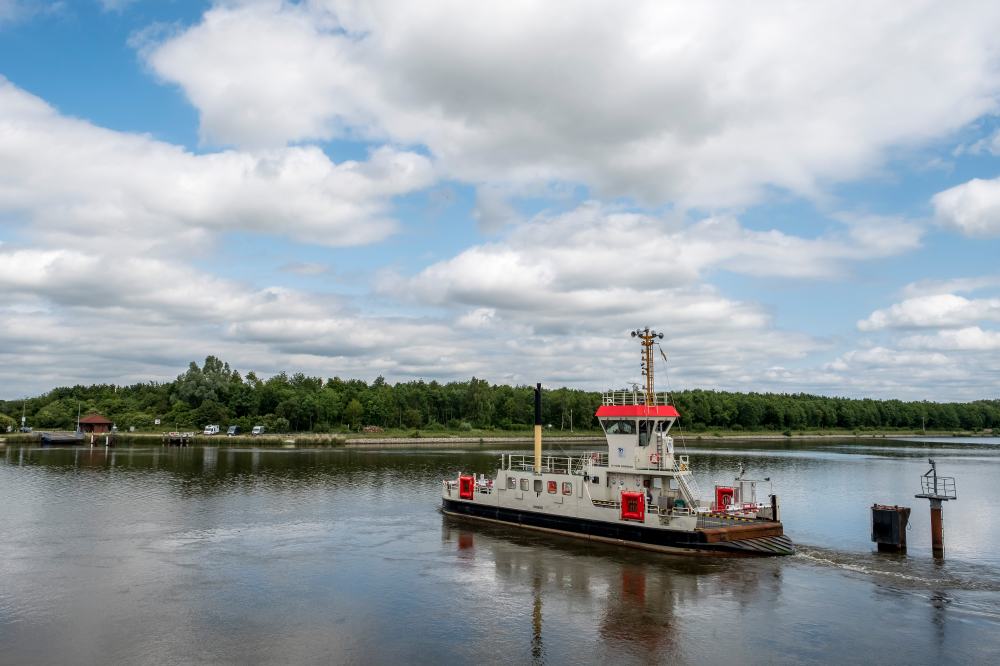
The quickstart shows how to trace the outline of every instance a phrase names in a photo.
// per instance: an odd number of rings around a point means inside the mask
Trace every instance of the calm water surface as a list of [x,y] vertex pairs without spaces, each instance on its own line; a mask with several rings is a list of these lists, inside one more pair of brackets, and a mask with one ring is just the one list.
[[[461,469],[491,473],[500,451],[383,451],[118,448],[114,450],[0,447],[0,663],[443,663],[458,660],[510,664],[535,663],[1000,663],[1000,516],[993,499],[1000,480],[1000,441],[704,445],[689,448],[702,489],[731,480],[739,461],[756,477],[770,476],[782,498],[784,523],[801,552],[790,558],[706,561],[658,555],[504,528],[457,523],[437,513],[440,480]],[[931,559],[927,502],[913,498],[930,455],[938,461],[939,474],[957,476],[959,500],[945,505],[946,560]],[[909,553],[902,557],[875,554],[869,541],[869,506],[875,502],[913,506]]]

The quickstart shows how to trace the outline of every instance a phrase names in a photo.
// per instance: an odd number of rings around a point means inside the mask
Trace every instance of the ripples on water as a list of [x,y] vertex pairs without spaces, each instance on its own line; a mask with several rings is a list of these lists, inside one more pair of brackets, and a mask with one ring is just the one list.
[[[763,560],[702,560],[658,555],[496,526],[474,526],[442,517],[437,511],[440,480],[462,469],[490,474],[500,452],[432,451],[257,450],[216,448],[0,449],[0,646],[4,663],[90,663],[98,661],[155,663],[434,662],[464,658],[493,663],[731,663],[996,662],[1000,645],[1000,523],[991,506],[975,499],[989,497],[1000,460],[1000,448],[990,443],[960,447],[913,443],[791,445],[754,443],[752,449],[702,442],[690,452],[702,488],[731,480],[738,462],[747,464],[751,477],[770,476],[782,497],[787,531],[801,546],[795,557]],[[960,499],[945,506],[946,561],[930,558],[926,502],[912,498],[929,454],[938,459],[940,472],[958,477]],[[870,506],[875,501],[913,506],[907,556],[876,554],[868,540]]]

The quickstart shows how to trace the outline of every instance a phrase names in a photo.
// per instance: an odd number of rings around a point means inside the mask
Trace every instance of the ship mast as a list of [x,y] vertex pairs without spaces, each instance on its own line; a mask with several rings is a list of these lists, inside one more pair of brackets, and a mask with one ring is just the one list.
[[663,338],[663,335],[647,327],[643,329],[637,329],[631,332],[631,337],[638,338],[643,348],[642,372],[646,380],[645,403],[648,407],[656,404],[654,384],[654,369],[653,346],[656,340]]

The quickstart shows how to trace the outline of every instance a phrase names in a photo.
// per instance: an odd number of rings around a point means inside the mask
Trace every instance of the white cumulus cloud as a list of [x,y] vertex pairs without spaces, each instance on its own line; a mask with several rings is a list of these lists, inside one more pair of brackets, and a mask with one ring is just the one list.
[[1000,235],[1000,178],[990,179],[975,178],[967,182],[938,193],[931,199],[937,219],[943,224],[970,236],[979,237],[990,237]]
[[843,233],[808,239],[775,231],[756,231],[745,228],[728,215],[705,218],[689,224],[655,216],[617,210],[592,201],[562,215],[542,216],[514,228],[504,240],[470,247],[452,258],[431,265],[407,281],[391,275],[382,282],[383,291],[409,295],[429,304],[458,304],[500,308],[522,312],[584,311],[603,312],[617,307],[609,294],[663,290],[695,285],[711,271],[721,269],[749,275],[800,278],[829,278],[844,275],[848,263],[887,256],[910,249],[919,243],[920,228],[888,222],[888,232],[879,232],[879,223],[870,221],[863,229],[852,222]]
[[1000,351],[1000,332],[993,330],[985,330],[976,325],[955,330],[945,330],[939,331],[932,335],[919,335],[909,336],[901,340],[901,346],[908,349],[918,349],[948,351],[977,351],[981,352]]
[[467,369],[483,373],[488,363],[483,357],[473,363],[465,342],[442,321],[373,315],[352,310],[338,297],[278,287],[259,287],[205,273],[184,263],[141,256],[124,258],[77,250],[10,250],[0,246],[0,316],[6,323],[0,330],[0,394],[10,398],[12,390],[43,392],[57,385],[103,381],[129,382],[171,378],[190,361],[214,354],[243,369],[255,369],[265,374],[285,369],[308,369],[311,374],[343,375],[373,378],[378,373],[399,377],[462,376]]
[[988,320],[1000,320],[1000,298],[969,299],[953,294],[931,294],[906,299],[887,308],[874,311],[867,319],[858,322],[858,328],[863,331],[873,331],[890,328],[958,328],[977,321]]
[[929,295],[972,292],[993,287],[1000,287],[1000,275],[986,275],[984,276],[956,278],[940,280],[922,280],[906,285],[902,291],[903,295],[908,298]]
[[[882,223],[890,229],[895,221],[869,221],[868,230],[858,234],[855,218],[844,224],[841,232],[809,239],[778,232],[748,230],[731,217],[717,216],[692,222],[626,211],[590,202],[562,215],[542,216],[514,227],[500,240],[474,246],[409,276],[386,273],[377,285],[382,296],[444,309],[454,314],[461,328],[485,329],[518,341],[562,335],[611,339],[644,322],[662,322],[670,350],[677,352],[681,381],[736,387],[767,379],[777,358],[800,360],[826,345],[806,335],[780,330],[774,324],[767,305],[729,298],[705,281],[712,272],[720,270],[773,278],[827,279],[844,275],[853,263],[899,252],[920,238],[918,233],[903,243],[889,232],[882,243],[873,229]],[[617,354],[599,362],[587,361],[594,374],[613,377],[612,364],[628,358]]]
[[148,64],[162,79],[179,85],[200,113],[203,138],[210,142],[256,147],[343,136],[425,145],[452,177],[472,182],[583,182],[601,196],[631,196],[646,202],[671,201],[714,208],[757,201],[772,186],[811,196],[830,183],[853,179],[879,169],[892,147],[918,145],[945,135],[995,109],[1000,77],[999,4],[976,2],[913,2],[892,6],[835,2],[791,3],[482,3],[315,0],[301,3],[227,0],[212,7],[197,24],[142,50]]
[[426,187],[433,179],[433,169],[425,156],[386,147],[375,149],[367,161],[334,163],[317,147],[299,146],[254,152],[228,151],[200,155],[146,136],[112,131],[61,114],[41,100],[0,78],[0,213],[5,211],[31,222],[33,233],[68,243],[82,236],[119,247],[146,249],[167,243],[194,249],[214,232],[234,230],[281,234],[309,242],[333,246],[366,243],[382,239],[396,229],[389,206],[392,197]]

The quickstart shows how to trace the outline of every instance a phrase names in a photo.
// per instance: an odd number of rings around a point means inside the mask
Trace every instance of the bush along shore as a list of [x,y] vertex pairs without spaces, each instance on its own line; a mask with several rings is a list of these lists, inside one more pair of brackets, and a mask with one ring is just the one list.
[[[106,384],[55,388],[44,395],[0,402],[0,437],[8,429],[17,430],[22,412],[28,425],[38,430],[74,430],[77,413],[99,413],[113,421],[120,432],[202,431],[206,425],[238,426],[244,434],[260,424],[270,433],[309,433],[347,439],[359,438],[392,439],[518,437],[529,431],[533,418],[533,387],[493,384],[478,378],[447,383],[416,381],[389,383],[380,377],[371,382],[355,379],[309,377],[302,373],[280,373],[264,380],[251,371],[243,375],[212,355],[201,366],[194,362],[173,381],[141,383],[125,386]],[[982,400],[959,403],[841,398],[803,394],[742,393],[694,389],[674,392],[671,399],[682,415],[680,426],[686,436],[719,437],[795,436],[938,433],[989,434],[1000,427],[1000,400]],[[543,418],[547,435],[601,435],[594,414],[602,399],[599,392],[552,387],[543,392]]]
[[[531,431],[454,431],[434,432],[389,430],[385,432],[364,434],[274,433],[263,436],[206,436],[198,432],[184,442],[185,446],[252,448],[474,448],[532,448],[533,439]],[[995,437],[1000,444],[1000,429],[994,432],[948,431],[851,431],[841,430],[789,432],[766,431],[752,432],[728,432],[716,431],[693,433],[674,431],[674,438],[681,444],[710,446],[714,442],[725,442],[732,445],[772,442],[807,445],[828,440],[833,441],[854,440],[860,443],[877,439],[888,440],[920,436],[941,438],[962,437]],[[114,434],[114,446],[146,447],[172,444],[166,432],[127,432]],[[570,433],[546,433],[547,446],[559,448],[590,444],[604,440],[601,430]],[[34,444],[39,442],[40,431],[27,434],[18,433],[0,434],[0,446]],[[96,435],[93,445],[104,447],[104,435]]]

